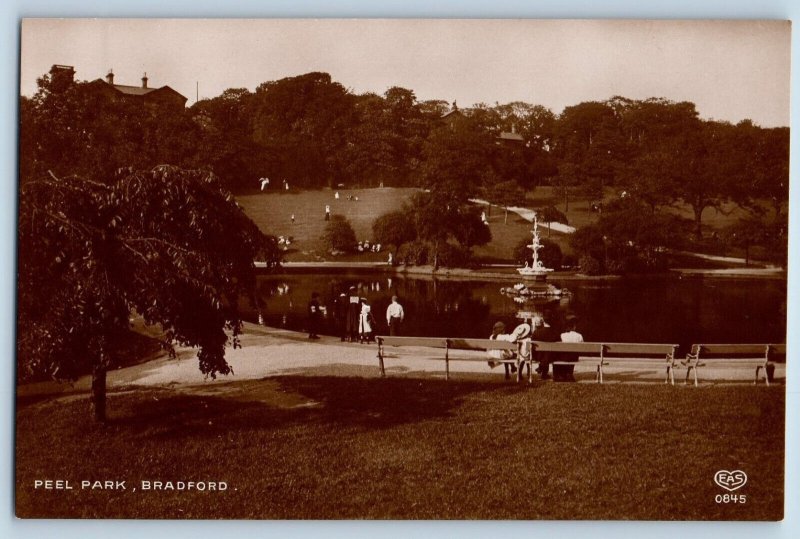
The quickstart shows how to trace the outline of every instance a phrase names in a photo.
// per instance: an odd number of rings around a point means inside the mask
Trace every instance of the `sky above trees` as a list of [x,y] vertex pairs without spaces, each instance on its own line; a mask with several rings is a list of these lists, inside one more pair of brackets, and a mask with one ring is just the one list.
[[113,67],[118,84],[139,85],[143,71],[148,73],[151,86],[169,85],[194,101],[197,82],[201,99],[217,96],[228,88],[254,88],[262,82],[314,71],[326,72],[354,93],[382,93],[394,85],[413,89],[419,100],[436,99],[455,100],[462,106],[518,100],[546,106],[556,113],[575,103],[621,95],[636,99],[657,97],[694,102],[701,117],[736,122],[748,118],[765,128],[789,124],[790,25],[779,21],[554,21],[346,20],[73,20],[26,20],[22,26],[21,94],[32,95],[36,89],[36,79],[54,63],[74,65],[79,79],[101,78]]

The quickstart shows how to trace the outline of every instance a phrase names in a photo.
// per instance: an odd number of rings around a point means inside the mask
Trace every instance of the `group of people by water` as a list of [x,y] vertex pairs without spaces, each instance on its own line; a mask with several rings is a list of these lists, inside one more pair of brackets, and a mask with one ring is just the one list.
[[[357,287],[351,286],[347,292],[341,292],[334,302],[333,311],[334,329],[342,342],[355,342],[364,343],[373,342],[378,325],[369,302],[366,298],[360,295]],[[318,292],[313,292],[308,305],[308,323],[309,339],[318,339],[321,325],[327,309],[319,303],[319,296]],[[391,336],[399,335],[405,315],[403,308],[397,296],[393,296],[391,302],[386,311],[386,325]]]
[[[334,331],[341,341],[361,344],[374,342],[376,331],[382,329],[384,334],[399,337],[406,313],[395,294],[390,301],[385,313],[386,326],[379,328],[372,306],[366,297],[361,294],[361,287],[351,286],[346,291],[342,291],[333,301],[332,314]],[[493,368],[503,363],[507,373],[516,373],[516,367],[513,363],[502,360],[515,359],[517,352],[527,359],[532,352],[529,341],[579,343],[584,341],[582,334],[577,331],[578,323],[577,317],[571,314],[567,315],[560,330],[549,323],[542,313],[534,313],[508,333],[506,323],[499,321],[494,324],[489,339],[523,343],[518,352],[508,350],[487,350],[489,358],[488,365]],[[536,352],[538,365],[536,371],[542,379],[553,379],[565,381],[573,381],[573,368],[568,365],[555,365],[551,376],[550,365],[556,358],[554,353]],[[328,308],[320,303],[320,294],[314,291],[308,304],[308,339],[318,339],[324,319],[328,313]],[[577,361],[577,354],[558,353],[559,364],[565,361]]]

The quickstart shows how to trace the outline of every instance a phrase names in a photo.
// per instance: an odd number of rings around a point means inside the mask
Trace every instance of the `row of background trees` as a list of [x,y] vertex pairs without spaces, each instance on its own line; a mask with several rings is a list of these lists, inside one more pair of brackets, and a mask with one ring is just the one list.
[[[163,163],[214,171],[232,193],[254,192],[259,177],[271,177],[275,186],[286,180],[296,187],[410,186],[427,188],[436,208],[452,206],[460,214],[467,213],[467,199],[479,195],[504,207],[523,198],[538,186],[551,185],[565,213],[576,194],[601,202],[611,190],[629,197],[594,233],[640,246],[630,236],[642,237],[636,223],[655,223],[682,234],[650,234],[647,248],[676,247],[675,240],[692,233],[696,241],[703,233],[703,217],[711,209],[724,212],[731,202],[748,211],[748,217],[726,233],[733,245],[764,245],[774,260],[784,261],[786,248],[789,128],[762,128],[745,119],[737,124],[701,119],[693,103],[656,98],[636,100],[619,97],[567,106],[559,116],[543,106],[520,102],[459,108],[443,100],[419,101],[412,90],[393,86],[383,94],[356,94],[319,71],[260,84],[255,91],[232,89],[181,110],[142,106],[130,100],[99,99],[91,83],[75,82],[55,72],[41,77],[36,95],[21,98],[21,181],[46,174],[109,177],[122,166],[144,169]],[[692,226],[677,219],[671,208],[679,203],[692,210]],[[518,141],[499,137],[512,132]]]
[[[419,101],[412,90],[393,86],[382,95],[353,93],[324,73],[312,73],[259,84],[254,93],[244,89],[228,89],[215,98],[205,99],[178,113],[153,107],[143,114],[140,106],[127,100],[100,100],[89,84],[65,81],[48,74],[40,79],[39,90],[32,98],[22,97],[22,176],[27,177],[36,163],[45,164],[55,173],[110,172],[122,166],[150,167],[165,162],[193,168],[210,167],[234,193],[255,189],[259,177],[286,180],[299,187],[350,186],[453,186],[454,190],[491,192],[500,183],[512,181],[525,188],[548,184],[557,188],[568,210],[569,197],[577,188],[601,199],[604,187],[623,189],[655,209],[679,199],[692,207],[698,223],[704,210],[728,199],[750,206],[758,199],[770,201],[775,212],[780,213],[787,195],[789,128],[760,128],[747,119],[737,124],[700,119],[693,103],[660,99],[634,100],[616,96],[601,102],[586,102],[565,108],[559,116],[543,106],[520,102],[459,108],[456,121],[443,118],[454,109],[444,100]],[[498,134],[514,131],[522,138],[521,144],[499,143]]]

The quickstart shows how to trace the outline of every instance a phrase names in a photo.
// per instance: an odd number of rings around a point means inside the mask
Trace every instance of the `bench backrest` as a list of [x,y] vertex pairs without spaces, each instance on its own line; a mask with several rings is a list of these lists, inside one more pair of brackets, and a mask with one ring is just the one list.
[[447,339],[450,349],[465,350],[510,350],[514,351],[518,349],[518,343],[501,340],[485,339],[456,338]]
[[380,345],[387,346],[411,346],[437,348],[448,348],[447,339],[438,337],[406,337],[378,336],[376,339]]
[[774,355],[786,355],[786,348],[785,344],[696,344],[692,346],[691,354],[696,356],[705,358],[714,357],[727,357],[731,358],[740,357],[763,358]]
[[602,354],[607,357],[624,356],[648,356],[652,355],[659,356],[673,355],[679,345],[667,344],[629,343],[599,343],[595,342],[573,343],[531,341],[535,352],[559,352],[598,355]]

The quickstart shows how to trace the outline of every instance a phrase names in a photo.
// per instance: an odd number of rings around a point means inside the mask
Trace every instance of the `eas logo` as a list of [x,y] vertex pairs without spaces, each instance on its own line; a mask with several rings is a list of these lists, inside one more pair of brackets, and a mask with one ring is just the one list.
[[714,480],[717,485],[731,492],[735,491],[745,485],[747,481],[747,476],[745,472],[740,470],[729,471],[725,470],[719,470],[714,476]]

